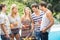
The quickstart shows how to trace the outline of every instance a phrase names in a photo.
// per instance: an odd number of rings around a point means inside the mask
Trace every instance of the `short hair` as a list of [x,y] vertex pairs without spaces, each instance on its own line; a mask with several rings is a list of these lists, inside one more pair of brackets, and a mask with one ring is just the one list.
[[40,3],[38,4],[45,7],[47,7],[47,3],[43,1]]
[[31,5],[32,9],[33,7],[38,8],[38,4],[35,3]]
[[6,6],[5,4],[0,4],[0,10],[1,12],[2,8]]

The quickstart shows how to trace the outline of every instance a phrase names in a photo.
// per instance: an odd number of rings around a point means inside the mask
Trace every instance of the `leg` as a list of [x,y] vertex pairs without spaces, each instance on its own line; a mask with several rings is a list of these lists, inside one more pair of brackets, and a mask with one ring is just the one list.
[[16,40],[20,40],[20,35],[18,34],[15,35]]
[[48,32],[42,33],[41,31],[41,40],[48,40]]
[[35,32],[35,36],[37,40],[40,40],[40,32]]
[[11,40],[14,40],[14,34],[11,34],[10,36]]
[[16,30],[16,31],[14,35],[15,35],[16,40],[20,40],[19,28],[18,30],[18,28],[14,30]]

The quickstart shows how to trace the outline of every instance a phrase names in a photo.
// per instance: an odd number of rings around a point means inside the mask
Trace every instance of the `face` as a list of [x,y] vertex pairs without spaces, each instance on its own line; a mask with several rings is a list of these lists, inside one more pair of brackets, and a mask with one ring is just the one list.
[[43,11],[45,10],[45,7],[43,6],[39,6],[39,9]]
[[29,8],[25,8],[24,12],[25,10],[25,14],[29,14],[28,15],[30,14],[30,9]]
[[37,8],[33,7],[32,8],[33,12],[36,12],[37,10]]
[[6,12],[7,8],[5,5],[2,9],[3,10]]
[[12,8],[13,13],[17,13],[18,11],[18,10],[15,6],[13,10]]
[[42,10],[43,10],[43,8],[40,4],[39,6],[39,9]]

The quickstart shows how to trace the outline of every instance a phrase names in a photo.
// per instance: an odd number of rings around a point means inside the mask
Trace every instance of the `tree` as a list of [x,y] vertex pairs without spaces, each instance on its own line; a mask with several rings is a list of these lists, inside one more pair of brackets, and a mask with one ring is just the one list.
[[23,13],[23,10],[26,5],[25,5],[22,3],[18,2],[14,0],[4,0],[6,1],[1,1],[2,4],[6,4],[7,8],[7,13],[10,13],[10,9],[12,4],[16,4],[18,8],[18,12],[21,17]]

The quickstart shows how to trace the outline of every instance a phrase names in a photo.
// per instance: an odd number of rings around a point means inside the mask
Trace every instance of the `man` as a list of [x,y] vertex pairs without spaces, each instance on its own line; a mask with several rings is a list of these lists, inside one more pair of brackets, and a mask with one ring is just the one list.
[[41,40],[48,40],[48,33],[50,29],[54,23],[54,18],[53,20],[52,12],[48,9],[47,8],[47,3],[43,2],[42,1],[39,5],[39,9],[43,11],[44,11],[45,14],[43,16],[40,29],[40,35],[41,33],[40,37],[41,35]]
[[33,27],[32,25],[33,28],[32,28],[34,31],[35,36],[37,40],[40,40],[40,27],[42,19],[42,17],[44,13],[40,10],[39,11],[38,6],[35,2],[35,4],[32,4],[32,8],[33,12],[32,17],[33,24],[32,22]]
[[0,30],[1,34],[0,32],[1,38],[3,40],[10,40],[9,35],[11,31],[10,30],[10,24],[7,16],[6,15],[6,5],[4,4],[0,4]]

